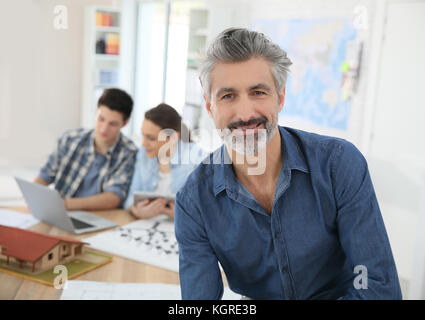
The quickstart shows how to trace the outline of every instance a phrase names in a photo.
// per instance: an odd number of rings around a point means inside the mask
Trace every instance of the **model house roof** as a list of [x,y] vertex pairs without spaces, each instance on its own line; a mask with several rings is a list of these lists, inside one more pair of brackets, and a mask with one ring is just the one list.
[[3,255],[9,256],[29,262],[35,262],[57,245],[58,243],[62,242],[80,244],[87,244],[85,243],[71,238],[47,235],[33,231],[0,225],[0,246],[3,247],[2,252]]

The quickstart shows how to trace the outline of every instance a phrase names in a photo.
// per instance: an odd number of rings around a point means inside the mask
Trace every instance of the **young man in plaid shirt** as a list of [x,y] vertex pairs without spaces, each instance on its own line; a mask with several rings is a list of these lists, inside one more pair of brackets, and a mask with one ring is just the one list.
[[121,133],[121,129],[127,124],[131,114],[133,105],[133,100],[127,93],[119,89],[112,88],[105,90],[101,97],[99,98],[94,129],[89,130],[81,128],[67,131],[59,139],[56,148],[49,157],[47,162],[41,169],[38,176],[34,181],[43,185],[49,185],[53,183],[55,188],[61,195],[67,210],[94,210],[111,209],[120,207],[126,198],[133,173],[137,148],[133,142]]

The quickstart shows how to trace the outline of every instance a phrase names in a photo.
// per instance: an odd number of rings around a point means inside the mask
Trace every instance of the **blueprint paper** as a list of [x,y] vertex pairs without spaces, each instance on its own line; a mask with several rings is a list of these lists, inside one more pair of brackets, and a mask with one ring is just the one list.
[[[181,295],[180,286],[176,285],[156,283],[112,283],[89,281],[79,281],[73,280],[66,282],[66,287],[64,288],[60,299],[63,300],[181,300]],[[237,300],[242,299],[240,295],[233,292],[225,286],[222,300]]]
[[174,232],[174,222],[165,216],[155,218],[139,220],[128,224],[99,234],[92,237],[85,238],[84,241],[89,243],[90,248],[99,250],[132,260],[157,266],[171,271],[178,272],[179,262],[178,247]]

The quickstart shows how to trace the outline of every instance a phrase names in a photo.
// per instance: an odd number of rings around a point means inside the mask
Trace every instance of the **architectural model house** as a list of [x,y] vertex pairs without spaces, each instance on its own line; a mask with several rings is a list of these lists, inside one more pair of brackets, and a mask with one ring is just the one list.
[[19,269],[31,272],[36,273],[48,270],[59,264],[63,264],[72,260],[78,255],[83,254],[83,246],[87,243],[70,238],[54,236],[44,234],[32,231],[0,225],[0,262],[5,259],[4,267]]

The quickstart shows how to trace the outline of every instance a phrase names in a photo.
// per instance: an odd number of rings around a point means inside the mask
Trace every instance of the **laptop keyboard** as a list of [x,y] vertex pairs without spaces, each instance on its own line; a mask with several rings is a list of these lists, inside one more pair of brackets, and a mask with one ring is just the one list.
[[72,218],[71,219],[71,220],[73,224],[75,229],[81,229],[85,228],[94,227],[94,226],[84,222],[83,221]]

